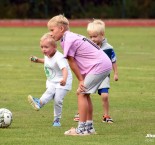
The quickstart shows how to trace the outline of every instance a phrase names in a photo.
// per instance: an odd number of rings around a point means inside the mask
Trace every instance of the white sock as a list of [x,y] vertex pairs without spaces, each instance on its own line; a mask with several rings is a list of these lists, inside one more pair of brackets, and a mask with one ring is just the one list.
[[88,120],[87,119],[86,124],[91,124],[92,123],[93,125],[93,120]]

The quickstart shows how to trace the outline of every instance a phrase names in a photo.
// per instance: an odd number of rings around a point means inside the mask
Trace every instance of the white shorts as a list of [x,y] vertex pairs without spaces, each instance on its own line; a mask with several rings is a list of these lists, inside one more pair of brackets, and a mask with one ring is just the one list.
[[96,93],[96,92],[99,88],[104,79],[110,74],[110,71],[105,72],[100,74],[90,74],[86,75],[85,79],[84,80],[84,86],[87,88],[85,92],[83,92],[81,93],[87,94],[91,94]]
[[109,90],[110,86],[110,77],[108,75],[103,81],[99,87],[99,89],[106,88],[108,88]]

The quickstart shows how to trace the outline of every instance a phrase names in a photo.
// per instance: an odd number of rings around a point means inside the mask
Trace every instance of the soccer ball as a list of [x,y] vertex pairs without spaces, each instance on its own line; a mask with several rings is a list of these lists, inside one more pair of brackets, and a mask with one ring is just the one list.
[[12,115],[11,111],[5,108],[0,108],[0,128],[6,128],[10,126],[12,122]]

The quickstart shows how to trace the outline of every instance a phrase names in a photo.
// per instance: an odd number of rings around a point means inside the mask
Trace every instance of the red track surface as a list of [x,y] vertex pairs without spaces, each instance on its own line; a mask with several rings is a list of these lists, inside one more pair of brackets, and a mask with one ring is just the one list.
[[[132,19],[124,19],[126,20],[120,19],[115,19],[111,20],[104,20],[104,21],[106,25],[106,27],[140,27],[138,26],[143,27],[155,27],[155,19],[134,19],[136,20]],[[0,27],[46,27],[48,20],[0,20]],[[83,19],[85,20],[79,19],[80,20],[76,19],[78,20],[70,20],[70,26],[73,27],[81,26],[82,27],[86,27],[89,21],[92,21],[89,19]]]

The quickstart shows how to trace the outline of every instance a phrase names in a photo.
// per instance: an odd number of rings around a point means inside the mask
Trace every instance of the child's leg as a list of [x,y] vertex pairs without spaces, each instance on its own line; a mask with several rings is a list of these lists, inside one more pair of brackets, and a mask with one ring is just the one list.
[[[109,75],[110,71],[108,71],[106,72],[101,74],[95,75],[88,75],[86,76],[84,81],[84,85],[87,89],[86,92],[79,93],[78,96],[78,109],[80,117],[78,126],[75,130],[75,128],[72,128],[64,133],[66,135],[80,135],[95,134],[95,129],[93,128],[94,130],[93,132],[89,132],[89,129],[87,132],[86,124],[87,118],[87,114],[88,116],[88,117],[92,119],[92,113],[93,109],[92,104],[89,99],[90,95],[91,94],[95,93],[98,89],[103,80]],[[93,127],[93,124],[92,120],[90,120],[92,125]],[[89,110],[89,114],[88,115],[88,110]]]
[[92,120],[93,112],[93,107],[92,102],[90,96],[87,97],[88,105],[88,109],[87,116],[87,120]]
[[79,121],[82,122],[86,122],[87,118],[88,106],[88,100],[87,99],[88,95],[86,94],[80,94],[82,93],[78,94],[78,109],[80,116]]
[[102,113],[106,116],[109,116],[109,102],[108,98],[109,94],[107,93],[102,93],[101,96],[102,98],[102,102],[104,113]]
[[93,107],[92,102],[90,97],[91,96],[87,97],[88,103],[88,108],[87,117],[86,126],[86,130],[91,134],[96,134],[93,124]]
[[[87,97],[88,105],[88,109],[87,116],[87,120],[92,120],[93,112],[93,108],[91,100],[89,96]],[[78,112],[74,117],[74,121],[79,121],[79,110]]]
[[83,134],[85,132],[86,128],[84,127],[86,127],[86,123],[88,110],[88,102],[87,97],[90,95],[86,94],[78,93],[78,109],[80,116],[79,117],[79,121],[77,129],[76,127],[76,132],[79,134]]
[[98,94],[101,95],[103,110],[103,116],[102,121],[105,122],[112,123],[113,122],[109,115],[109,95],[110,81],[110,76],[109,76],[107,77],[106,77],[100,86],[100,89],[98,90]]
[[113,121],[111,117],[109,115],[109,93],[106,92],[101,94],[103,107],[104,112],[102,113],[104,114],[102,120],[102,122],[113,123]]
[[32,97],[31,95],[28,96],[28,100],[31,105],[32,105],[34,109],[38,111],[38,109],[39,111],[41,107],[42,107],[52,99],[53,99],[53,97],[55,93],[55,88],[53,87],[48,87],[48,88],[44,93],[40,99]]
[[109,95],[110,81],[110,76],[109,76],[105,78],[101,84],[98,91],[98,94],[101,95],[103,110],[104,110],[103,114],[106,115],[108,115],[109,111],[109,103],[108,99]]
[[56,91],[54,98],[54,120],[58,119],[56,118],[60,119],[61,117],[63,104],[63,100],[66,95],[68,91],[68,90],[57,88]]
[[89,119],[90,117],[92,120],[92,104],[89,94],[84,94],[80,93],[79,95],[78,93],[78,111],[80,115],[80,117],[79,121],[82,122],[86,122],[87,120],[87,114]]
[[[80,119],[77,129],[76,127],[76,132],[78,133],[82,133],[86,134],[84,133],[88,134],[86,133],[91,134],[96,134],[95,130],[93,126],[93,122],[92,118],[93,112],[93,107],[91,99],[89,94],[85,94],[86,101],[87,107],[86,105],[82,106],[79,107],[86,109],[84,110],[79,108],[79,114],[80,112],[81,111]],[[83,117],[82,119],[81,117],[82,115]],[[87,112],[84,111],[87,110]],[[81,104],[81,99],[80,102]]]
[[46,104],[51,100],[52,100],[55,94],[56,89],[54,87],[50,86],[51,87],[48,87],[46,91],[44,93],[40,99],[40,103],[42,106]]
[[[84,84],[87,89],[87,91],[82,93],[79,93],[78,96],[78,107],[79,113],[80,115],[78,128],[76,130],[78,134],[79,132],[79,130],[86,130],[89,132],[88,128],[87,130],[87,124],[86,123],[88,119],[89,123],[91,122],[91,126],[93,126],[93,106],[91,101],[90,94],[95,93],[98,88],[102,82],[103,81],[102,79],[106,77],[108,73],[107,71],[107,74],[104,74],[104,73],[100,75],[89,75],[85,77]],[[95,131],[96,130],[92,131],[95,132]],[[83,94],[84,93],[86,94]],[[80,132],[81,134],[81,131]]]

